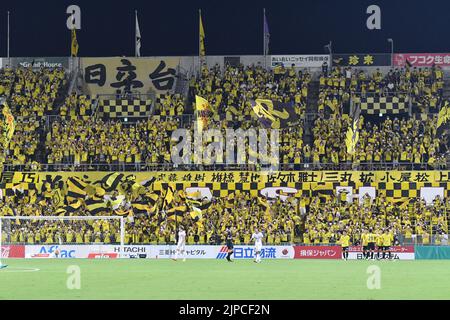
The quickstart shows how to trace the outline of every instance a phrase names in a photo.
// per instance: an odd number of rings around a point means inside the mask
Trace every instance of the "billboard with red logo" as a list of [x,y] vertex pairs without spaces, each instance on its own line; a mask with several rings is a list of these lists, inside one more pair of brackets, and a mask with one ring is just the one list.
[[450,53],[401,53],[397,54],[394,54],[393,61],[394,66],[404,66],[408,65],[418,67],[429,67],[434,65],[439,66],[450,66]]
[[342,250],[340,246],[294,246],[294,259],[341,259],[342,255]]
[[0,253],[1,258],[25,258],[25,246],[23,245],[3,245],[5,246],[1,246],[1,255]]

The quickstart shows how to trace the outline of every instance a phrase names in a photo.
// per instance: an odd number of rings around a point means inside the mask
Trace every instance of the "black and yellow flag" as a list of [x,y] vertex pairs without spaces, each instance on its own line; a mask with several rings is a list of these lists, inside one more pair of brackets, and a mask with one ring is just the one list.
[[94,183],[95,185],[100,184],[103,189],[107,192],[110,192],[116,190],[121,182],[125,174],[116,172],[117,173],[112,173],[105,175],[102,179],[95,182]]
[[334,188],[333,183],[325,182],[319,182],[317,183],[312,183],[310,189],[311,195],[312,197],[316,197],[318,196],[320,200],[320,202],[324,203],[330,201],[334,195]]
[[66,216],[67,214],[67,210],[65,208],[61,207],[62,208],[58,208],[55,212],[55,215],[58,216]]
[[67,215],[72,216],[79,208],[80,210],[81,204],[82,206],[82,202],[79,198],[76,202],[72,203],[62,209],[66,210],[65,211],[65,215]]
[[77,57],[78,55],[79,46],[78,43],[76,35],[76,31],[74,27],[71,31],[71,56],[73,57]]
[[152,206],[155,206],[160,196],[158,194],[154,193],[146,193],[144,197],[148,203]]
[[278,129],[290,126],[295,124],[298,120],[298,116],[295,111],[294,107],[292,103],[285,103],[277,101],[273,101],[268,99],[257,99],[250,101],[254,112],[258,119],[264,127],[269,128]]
[[173,220],[178,222],[182,222],[184,214],[186,213],[187,207],[184,205],[180,205],[182,206],[173,207],[167,211],[167,215],[168,219]]
[[2,110],[3,115],[5,119],[4,120],[4,138],[5,136],[4,143],[4,148],[7,148],[14,134],[15,128],[15,119],[10,110],[10,109],[6,103],[5,103]]
[[352,122],[347,131],[346,136],[346,141],[345,139],[348,154],[353,155],[356,151],[356,146],[358,142],[359,138],[359,126],[360,114],[360,110],[359,105],[355,110]]
[[77,198],[84,198],[88,194],[87,189],[89,185],[89,184],[76,177],[69,177],[67,180],[67,197],[70,198],[76,199]]
[[163,209],[168,207],[172,202],[174,199],[174,189],[172,185],[169,185],[167,189],[163,204]]
[[202,212],[202,210],[196,207],[193,207],[192,211],[190,213],[191,218],[196,222],[197,222],[201,221],[203,217]]
[[151,207],[147,202],[143,201],[136,201],[138,202],[134,202],[130,205],[132,205],[133,212],[134,214],[145,215],[149,215],[155,212],[155,207]]
[[91,215],[96,215],[102,212],[107,212],[111,209],[109,209],[106,202],[101,198],[99,198],[95,197],[91,199],[87,199],[85,202],[87,210],[89,211]]
[[113,212],[117,215],[122,216],[126,216],[130,217],[133,216],[133,210],[131,208],[127,210],[123,209],[124,208],[120,208],[116,210]]
[[52,199],[52,201],[55,206],[55,207],[59,207],[63,206],[64,202],[64,198],[62,194],[60,189],[56,189],[51,193]]
[[195,105],[196,109],[197,125],[198,132],[202,132],[203,129],[207,127],[209,122],[213,115],[213,111],[211,106],[209,102],[205,99],[204,98],[197,95],[196,96],[196,101]]
[[450,109],[449,102],[445,100],[444,104],[439,112],[438,117],[436,129],[436,134],[438,137],[445,133],[449,128],[450,122]]
[[199,9],[199,55],[202,59],[206,54],[204,41],[205,37],[205,32],[203,26],[201,14],[201,12]]

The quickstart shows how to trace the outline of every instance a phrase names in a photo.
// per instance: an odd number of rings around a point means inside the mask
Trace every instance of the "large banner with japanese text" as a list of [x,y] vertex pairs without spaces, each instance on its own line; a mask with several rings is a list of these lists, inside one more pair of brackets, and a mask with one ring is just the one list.
[[142,94],[146,94],[153,93],[158,94],[167,92],[175,88],[176,72],[180,62],[180,57],[158,57],[144,58],[112,57],[110,58],[81,58],[81,65],[83,70],[85,83],[90,94],[111,94],[127,92],[138,92]]
[[394,54],[393,61],[394,66],[400,66],[400,67],[408,65],[416,67],[430,67],[434,65],[439,66],[450,66],[450,53],[400,53],[398,54]]
[[111,193],[115,189],[120,190],[122,184],[132,181],[154,190],[166,190],[169,184],[176,190],[182,190],[199,191],[207,197],[225,197],[232,193],[246,192],[253,196],[264,195],[271,195],[283,198],[287,196],[311,198],[315,196],[328,197],[334,194],[337,187],[346,186],[352,187],[354,195],[358,193],[360,187],[374,187],[377,195],[384,194],[388,199],[409,198],[421,197],[421,187],[441,187],[444,191],[444,197],[450,197],[450,171],[284,171],[274,172],[252,171],[165,171],[163,172],[3,172],[1,176],[0,185],[3,195],[13,195],[18,189],[25,193],[30,190],[41,191],[44,183],[48,184],[53,188],[65,189],[69,179],[75,177],[91,185],[101,187]]
[[391,66],[391,54],[332,54],[332,62],[334,66]]
[[334,260],[342,258],[342,250],[341,246],[335,245],[337,246],[294,246],[294,259],[332,259]]
[[279,65],[283,65],[285,67],[290,67],[293,65],[298,68],[320,68],[325,62],[328,66],[330,63],[330,55],[272,55],[270,58],[271,63],[271,67],[273,68]]
[[[412,245],[409,246],[394,246],[390,247],[390,259],[395,260],[415,260],[415,247]],[[348,260],[364,260],[363,250],[361,246],[351,246],[349,249],[349,253]],[[378,255],[376,251],[374,258],[379,260],[383,258],[383,252]],[[388,254],[386,251],[385,258]]]

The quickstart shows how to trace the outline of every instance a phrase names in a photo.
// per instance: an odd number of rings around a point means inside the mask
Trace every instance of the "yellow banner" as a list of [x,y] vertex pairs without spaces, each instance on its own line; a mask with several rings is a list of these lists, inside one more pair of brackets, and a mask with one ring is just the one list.
[[169,186],[175,191],[183,191],[189,194],[197,192],[218,198],[225,197],[236,192],[246,192],[253,196],[281,192],[309,198],[316,196],[327,197],[335,193],[336,187],[343,186],[352,187],[355,194],[364,186],[374,187],[378,194],[384,194],[388,199],[405,198],[415,198],[420,196],[421,187],[444,187],[444,197],[450,197],[450,171],[293,171],[267,172],[241,171],[203,171],[196,172],[181,171],[177,172],[13,172],[2,172],[1,187],[5,196],[12,196],[18,192],[28,194],[35,191],[40,194],[45,191],[48,196],[53,196],[56,189],[61,189],[64,196],[75,198],[100,191],[105,194],[110,194],[116,191],[124,195],[135,195],[158,191],[163,197]]
[[[122,182],[133,178],[137,183],[155,178],[155,182],[168,183],[275,183],[279,184],[288,183],[330,183],[341,184],[351,183],[362,185],[368,185],[375,183],[450,183],[450,171],[281,171],[277,172],[251,171],[178,171],[174,172],[166,171],[164,172],[122,172],[114,173]],[[2,174],[2,183],[31,183],[38,184],[46,180],[50,180],[54,182],[65,181],[70,177],[76,177],[81,179],[86,182],[94,184],[101,184],[105,177],[111,178],[112,172],[15,172],[12,174],[6,172]]]

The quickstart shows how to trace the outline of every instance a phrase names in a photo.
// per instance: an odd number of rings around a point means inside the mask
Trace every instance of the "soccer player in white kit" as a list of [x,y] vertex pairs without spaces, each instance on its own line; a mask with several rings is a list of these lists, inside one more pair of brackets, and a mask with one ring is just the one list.
[[178,255],[181,253],[183,256],[183,261],[186,261],[185,252],[186,234],[186,233],[182,226],[180,226],[178,234],[178,241],[176,250],[175,257],[173,260],[177,261]]
[[255,241],[255,258],[254,262],[259,263],[261,262],[261,258],[262,242],[263,235],[261,231],[260,233],[256,227],[255,230],[250,239]]

